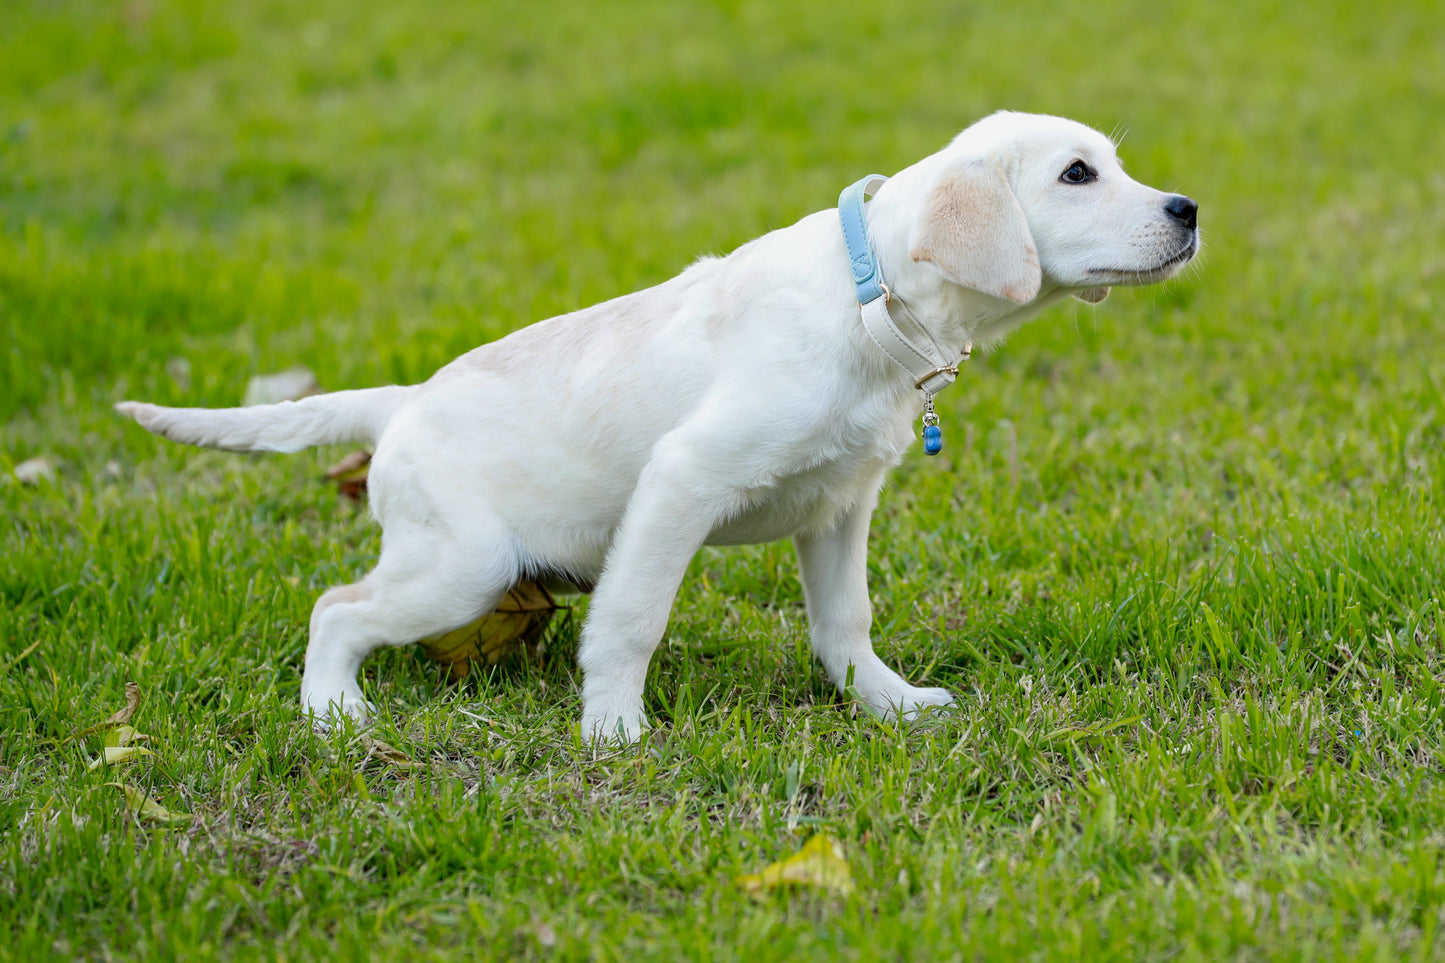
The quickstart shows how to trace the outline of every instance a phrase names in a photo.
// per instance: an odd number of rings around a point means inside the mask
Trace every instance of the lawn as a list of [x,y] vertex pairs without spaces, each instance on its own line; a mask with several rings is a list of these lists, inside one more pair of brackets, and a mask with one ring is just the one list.
[[[27,959],[1175,960],[1445,958],[1445,660],[1442,643],[1445,332],[1445,13],[1434,3],[1231,5],[1139,0],[1090,5],[824,2],[382,3],[371,0],[10,0],[0,7],[0,803],[0,958]],[[1199,266],[1166,285],[1054,310],[969,367],[940,403],[951,446],[935,460],[915,449],[889,483],[873,528],[870,575],[879,652],[912,681],[959,692],[957,711],[899,729],[854,711],[812,665],[791,547],[706,550],[694,562],[648,682],[651,733],[639,748],[599,754],[581,745],[575,641],[585,602],[557,624],[544,649],[451,686],[412,648],[373,657],[363,674],[381,715],[371,730],[315,735],[296,711],[307,618],[319,591],[363,574],[379,550],[368,516],[319,478],[344,449],[263,458],[187,449],[156,440],[109,410],[122,397],[195,405],[236,405],[250,376],[306,364],[329,389],[420,380],[460,351],[533,321],[636,289],[823,207],[863,173],[900,169],[997,107],[1067,114],[1116,135],[1132,175],[1199,200],[1206,248]],[[752,896],[735,881],[793,853],[819,831],[839,841],[856,885],[851,893],[804,887]],[[131,724],[151,754],[93,769],[131,682],[141,695]],[[25,484],[12,471],[37,457],[54,472]],[[144,797],[174,816],[134,812]]]

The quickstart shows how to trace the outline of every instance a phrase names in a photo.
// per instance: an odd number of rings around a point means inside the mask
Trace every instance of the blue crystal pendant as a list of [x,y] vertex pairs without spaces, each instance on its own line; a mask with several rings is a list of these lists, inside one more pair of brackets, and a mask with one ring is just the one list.
[[943,441],[941,429],[938,424],[938,418],[934,408],[932,396],[927,395],[922,418],[923,428],[922,434],[924,450],[927,455],[933,456],[941,452],[943,447]]

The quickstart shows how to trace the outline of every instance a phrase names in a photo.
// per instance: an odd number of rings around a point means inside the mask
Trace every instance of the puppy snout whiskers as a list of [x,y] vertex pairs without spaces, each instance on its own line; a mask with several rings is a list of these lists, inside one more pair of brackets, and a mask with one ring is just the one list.
[[1198,204],[1189,197],[1181,195],[1174,195],[1166,203],[1164,209],[1170,216],[1182,222],[1185,227],[1193,231],[1197,226],[1197,218]]

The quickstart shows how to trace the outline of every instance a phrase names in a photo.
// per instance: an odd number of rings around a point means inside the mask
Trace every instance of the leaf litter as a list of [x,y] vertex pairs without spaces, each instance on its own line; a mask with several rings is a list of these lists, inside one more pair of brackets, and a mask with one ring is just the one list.
[[192,818],[191,814],[171,811],[150,797],[147,793],[128,783],[118,782],[108,782],[104,785],[120,789],[125,797],[128,812],[144,822],[160,825],[166,825],[187,822]]
[[[104,767],[114,766],[156,756],[155,752],[137,743],[150,741],[150,736],[137,730],[130,722],[137,715],[142,699],[142,692],[139,684],[133,681],[126,684],[125,704],[103,722],[74,734],[68,739],[75,739],[104,732],[100,753],[85,767],[88,773]],[[162,826],[188,822],[192,814],[169,810],[143,790],[127,782],[111,781],[103,785],[119,789],[123,794],[128,812],[144,823]]]
[[510,589],[495,610],[467,625],[419,643],[428,658],[446,666],[449,680],[458,681],[467,675],[474,660],[481,659],[487,664],[495,664],[508,652],[537,645],[556,611],[560,608],[545,586],[534,580],[523,580]]
[[751,895],[761,897],[770,892],[786,888],[806,887],[830,891],[838,895],[849,895],[856,889],[841,843],[830,834],[820,833],[812,836],[797,853],[783,860],[773,863],[758,873],[736,877],[735,882]]

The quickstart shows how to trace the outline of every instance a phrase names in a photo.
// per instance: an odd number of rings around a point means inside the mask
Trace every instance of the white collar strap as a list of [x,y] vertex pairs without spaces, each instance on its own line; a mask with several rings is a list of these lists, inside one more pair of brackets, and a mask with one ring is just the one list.
[[864,326],[872,341],[892,360],[910,374],[916,387],[925,392],[924,432],[925,450],[934,455],[941,449],[941,436],[933,410],[932,396],[955,381],[959,363],[969,357],[971,344],[967,345],[959,358],[950,364],[926,330],[910,315],[904,320],[923,337],[921,342],[907,336],[893,317],[888,305],[897,298],[886,283],[879,262],[868,238],[864,203],[866,195],[874,194],[888,179],[880,175],[870,175],[847,187],[839,196],[838,209]]
[[957,375],[957,363],[968,358],[971,344],[958,360],[949,363],[927,332],[910,317],[904,320],[924,336],[921,342],[907,336],[895,320],[888,306],[896,297],[887,284],[868,237],[864,205],[865,196],[875,193],[888,179],[880,175],[869,175],[845,189],[839,197],[838,209],[864,325],[870,337],[886,355],[910,374],[916,386],[931,396],[951,384]]

